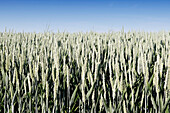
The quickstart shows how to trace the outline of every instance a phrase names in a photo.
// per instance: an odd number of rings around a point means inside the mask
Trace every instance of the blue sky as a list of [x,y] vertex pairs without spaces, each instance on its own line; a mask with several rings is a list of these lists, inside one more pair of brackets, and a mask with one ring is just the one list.
[[28,32],[38,32],[51,31],[55,32],[60,31],[76,32],[83,31],[83,32],[90,31],[105,32],[114,30],[115,31],[120,31],[124,25],[125,31],[133,30],[148,31],[158,31],[163,30],[170,31],[170,0],[111,0],[0,0],[0,31],[4,31],[6,26],[7,29],[13,29],[14,31],[21,32],[23,31]]

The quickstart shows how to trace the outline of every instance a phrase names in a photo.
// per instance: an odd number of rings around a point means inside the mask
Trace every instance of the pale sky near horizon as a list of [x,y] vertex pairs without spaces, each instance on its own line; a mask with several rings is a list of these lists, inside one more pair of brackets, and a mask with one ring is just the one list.
[[161,30],[170,31],[170,0],[111,0],[0,0],[0,31],[4,31],[6,26],[8,30],[10,29],[19,32],[25,31],[26,32],[43,32],[48,30],[55,32],[60,31],[77,32],[84,31],[82,32],[93,31],[101,32],[114,31],[120,31],[124,26],[125,31],[133,30],[142,31],[159,31]]

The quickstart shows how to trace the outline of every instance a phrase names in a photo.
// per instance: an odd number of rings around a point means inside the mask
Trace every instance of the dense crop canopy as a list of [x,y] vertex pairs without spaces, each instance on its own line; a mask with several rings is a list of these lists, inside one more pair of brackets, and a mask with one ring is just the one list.
[[138,112],[150,112],[159,113],[168,112],[170,108],[170,33],[166,32],[153,33],[143,32],[122,32],[102,33],[91,32],[87,33],[46,33],[23,33],[1,32],[0,35],[0,112],[17,112],[21,113],[26,112],[38,113],[51,112],[84,112],[82,113],[91,112],[106,112],[110,113],[115,112],[133,113]]

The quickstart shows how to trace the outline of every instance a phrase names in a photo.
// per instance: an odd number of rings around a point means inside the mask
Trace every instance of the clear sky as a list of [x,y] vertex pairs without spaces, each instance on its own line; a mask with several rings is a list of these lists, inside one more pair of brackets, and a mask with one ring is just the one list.
[[105,32],[113,30],[118,31],[122,29],[122,26],[124,26],[125,31],[133,30],[148,31],[158,31],[163,30],[170,31],[170,0],[0,0],[0,31],[4,31],[6,27],[15,31],[20,32],[24,31],[27,32],[33,32],[54,31],[52,32],[63,31],[74,32],[85,31],[83,32],[90,31]]

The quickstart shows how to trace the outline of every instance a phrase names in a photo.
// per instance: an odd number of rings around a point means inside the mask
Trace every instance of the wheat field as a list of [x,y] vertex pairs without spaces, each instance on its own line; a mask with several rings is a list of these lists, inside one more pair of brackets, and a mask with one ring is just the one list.
[[116,32],[101,33],[93,32],[89,32],[85,33],[81,32],[77,33],[59,32],[55,33],[51,32],[37,33],[15,33],[11,31],[0,32],[0,112],[3,113],[47,113],[71,113],[75,112],[86,113],[101,113],[105,112],[110,113],[165,113],[169,113],[170,109],[170,32],[139,32],[135,31],[127,32],[122,31]]

